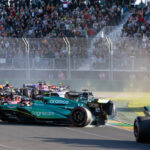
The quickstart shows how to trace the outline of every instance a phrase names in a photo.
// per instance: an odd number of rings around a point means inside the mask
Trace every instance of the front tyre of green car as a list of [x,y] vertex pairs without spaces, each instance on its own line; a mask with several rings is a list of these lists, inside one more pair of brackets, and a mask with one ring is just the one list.
[[91,113],[87,108],[81,107],[76,107],[72,110],[71,114],[70,119],[73,125],[74,126],[79,127],[83,127],[87,125],[91,122],[92,118],[92,114]]

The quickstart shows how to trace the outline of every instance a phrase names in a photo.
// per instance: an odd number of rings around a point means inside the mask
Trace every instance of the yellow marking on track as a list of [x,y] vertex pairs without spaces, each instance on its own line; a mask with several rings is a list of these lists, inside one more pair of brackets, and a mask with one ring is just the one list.
[[120,128],[126,129],[132,131],[133,131],[133,127],[128,127],[120,126]]
[[112,120],[108,120],[108,123],[123,123],[118,121]]

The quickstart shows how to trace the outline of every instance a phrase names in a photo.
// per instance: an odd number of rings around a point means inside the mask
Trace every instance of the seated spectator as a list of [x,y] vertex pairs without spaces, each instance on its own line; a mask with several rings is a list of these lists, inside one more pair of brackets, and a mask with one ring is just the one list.
[[[30,0],[24,1],[26,0],[15,1],[17,0],[12,0],[9,5],[6,3],[0,6],[0,20],[1,24],[0,29],[0,36],[11,37],[23,37],[25,36],[30,38],[31,37],[39,38],[47,36],[52,37],[60,37],[64,36],[73,37],[82,37],[95,36],[100,30],[104,26],[109,24],[112,19],[118,23],[120,17],[121,11],[119,6],[114,3],[112,7],[108,7],[103,0],[101,5],[98,1],[94,1],[90,0],[87,4],[80,0],[76,3],[75,1],[65,0],[50,0],[52,1],[44,0],[37,0],[39,1],[32,0],[30,3]],[[87,32],[89,34],[84,34]],[[110,16],[113,15],[113,17]]]
[[122,36],[126,36],[130,37],[141,38],[146,35],[149,39],[150,37],[149,33],[150,27],[150,5],[146,6],[144,3],[140,3],[142,4],[139,4],[139,6],[134,8],[132,12],[132,14],[128,19],[126,23],[124,25],[122,31]]
[[[28,1],[22,0],[19,1],[15,0],[11,0],[10,4],[4,2],[0,7],[0,35],[1,39],[0,44],[0,58],[4,58],[11,59],[19,57],[20,60],[25,57],[26,52],[25,45],[21,38],[22,37],[33,38],[29,40],[30,48],[30,56],[35,59],[35,62],[39,62],[41,58],[65,58],[68,56],[68,52],[66,49],[64,41],[61,39],[65,36],[69,37],[72,46],[71,57],[75,58],[78,57],[83,58],[87,58],[88,54],[87,50],[89,47],[90,41],[89,43],[88,38],[94,37],[104,26],[109,25],[113,22],[113,25],[117,24],[120,17],[118,14],[120,14],[120,7],[114,3],[113,6],[109,6],[106,1],[102,1],[101,4],[97,1],[90,0],[86,3],[80,0],[76,1],[64,0],[31,0],[33,1],[27,0]],[[76,37],[80,37],[79,41]],[[21,64],[24,63],[26,62],[21,61]],[[147,35],[150,33],[147,30]],[[43,40],[37,39],[42,38]],[[55,40],[50,40],[52,38]],[[85,41],[81,39],[86,39]],[[70,38],[73,37],[73,39]]]

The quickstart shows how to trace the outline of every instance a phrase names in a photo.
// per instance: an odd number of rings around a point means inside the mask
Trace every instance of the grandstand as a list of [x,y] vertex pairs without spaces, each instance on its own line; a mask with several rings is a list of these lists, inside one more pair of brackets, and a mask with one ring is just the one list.
[[[22,0],[18,1],[14,0],[4,0],[0,2],[0,77],[4,79],[8,79],[12,77],[19,79],[60,79],[62,73],[64,77],[63,80],[68,78],[77,79],[119,80],[141,79],[144,75],[144,80],[149,80],[149,62],[150,52],[149,37],[150,33],[149,24],[149,6],[142,3],[134,8],[130,7],[129,2],[124,3],[120,0],[113,3],[108,1],[89,0],[85,1],[81,0],[54,0],[49,1],[47,0]],[[120,24],[129,14],[129,19],[123,25],[120,37],[116,34],[108,35],[118,28]],[[69,45],[66,43],[65,38],[67,38]],[[68,46],[70,46],[70,52],[68,52]],[[104,36],[97,36],[102,34],[103,32]]]
[[[21,38],[19,37],[37,38],[46,37],[44,36],[51,37],[61,37],[65,36],[70,37],[92,37],[98,33],[102,28],[103,26],[110,25],[114,25],[118,24],[121,18],[121,7],[114,4],[112,8],[108,5],[99,3],[99,1],[90,1],[89,0],[90,4],[86,4],[82,1],[76,4],[67,0],[62,0],[57,3],[57,1],[40,0],[38,1],[35,0],[30,2],[29,0],[27,1],[22,0],[20,1],[14,1],[16,0],[8,2],[11,4],[7,5],[2,4],[0,8],[1,8],[1,12],[0,21],[1,22],[0,35],[4,37],[14,37]],[[63,6],[64,1],[68,2],[67,8]]]

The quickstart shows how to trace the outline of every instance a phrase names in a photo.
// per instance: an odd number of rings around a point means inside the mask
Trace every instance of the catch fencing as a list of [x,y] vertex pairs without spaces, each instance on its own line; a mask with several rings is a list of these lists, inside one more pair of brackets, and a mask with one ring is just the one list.
[[112,40],[113,35],[109,36],[112,31],[111,29],[107,29],[110,31],[101,32],[101,36],[84,38],[80,37],[68,38],[44,38],[38,39],[8,38],[0,37],[0,78],[8,80],[13,78],[18,79],[26,79],[30,80],[34,79],[43,80],[49,80],[58,79],[62,80],[69,79],[87,79],[110,80],[149,80],[150,72],[150,47],[149,40],[145,38],[141,39],[125,37],[120,37],[115,34]]

